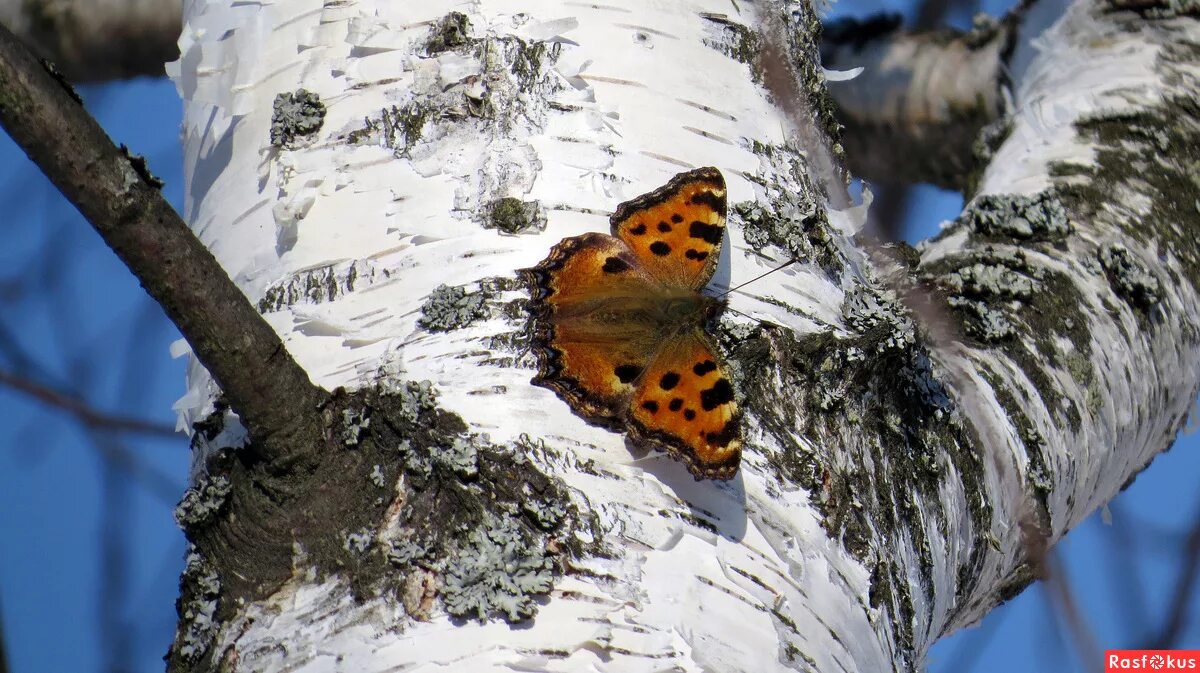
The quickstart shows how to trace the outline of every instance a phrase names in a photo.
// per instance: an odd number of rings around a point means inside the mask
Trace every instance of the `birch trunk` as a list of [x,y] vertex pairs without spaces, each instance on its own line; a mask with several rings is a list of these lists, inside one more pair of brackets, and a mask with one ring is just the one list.
[[[196,423],[194,484],[178,513],[194,544],[182,582],[181,621],[169,663],[173,670],[654,671],[914,671],[935,638],[978,619],[1035,579],[1038,548],[1057,540],[1169,446],[1190,409],[1197,386],[1197,193],[1196,22],[1187,16],[1146,18],[1087,0],[1029,15],[1013,56],[1012,111],[989,149],[971,205],[915,258],[867,247],[855,236],[863,209],[838,209],[811,158],[828,148],[802,147],[765,87],[755,58],[766,13],[784,9],[769,2],[347,2],[294,1],[286,3],[189,2],[174,76],[185,102],[186,218],[321,387],[374,390],[412,420],[388,447],[358,441],[381,424],[369,409],[333,420],[352,468],[321,486],[324,500],[290,529],[261,523],[221,448],[242,441],[235,421],[198,365],[179,409],[184,426]],[[608,212],[680,171],[704,165],[719,167],[729,183],[730,228],[715,286],[731,287],[797,256],[803,261],[732,294],[718,334],[746,411],[746,450],[735,480],[695,482],[680,463],[626,444],[623,435],[587,425],[550,391],[528,384],[534,373],[516,269],[534,265],[563,237],[608,229]],[[792,55],[812,100],[818,141],[835,135],[813,51],[812,9],[789,4]]]

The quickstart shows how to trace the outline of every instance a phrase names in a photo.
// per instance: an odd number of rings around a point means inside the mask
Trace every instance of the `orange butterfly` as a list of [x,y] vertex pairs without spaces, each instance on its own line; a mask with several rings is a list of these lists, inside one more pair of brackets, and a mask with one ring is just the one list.
[[710,167],[681,173],[659,189],[619,205],[611,218],[612,236],[594,232],[562,240],[539,265],[520,272],[531,288],[534,341],[540,371],[531,383],[551,389],[588,422],[624,431],[637,443],[664,449],[685,463],[696,478],[731,479],[738,471],[741,449],[740,415],[725,367],[704,332],[705,324],[720,311],[724,303],[699,293],[715,272],[726,221],[726,186],[720,171]]

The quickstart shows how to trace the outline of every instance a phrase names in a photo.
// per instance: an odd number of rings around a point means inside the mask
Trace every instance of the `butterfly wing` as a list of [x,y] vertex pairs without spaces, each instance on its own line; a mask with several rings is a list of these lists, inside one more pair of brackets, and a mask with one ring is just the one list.
[[628,424],[630,436],[637,442],[659,445],[684,462],[696,478],[731,479],[738,469],[742,444],[739,412],[728,375],[708,340],[698,328],[672,338],[668,338],[647,366],[631,399]]
[[715,270],[726,223],[726,189],[723,177],[716,168],[707,167],[679,174],[660,189],[620,204],[611,217],[612,233],[626,243],[651,275],[667,286],[699,290],[709,282]]
[[661,336],[653,323],[644,319],[647,312],[641,309],[662,287],[642,269],[626,244],[608,235],[593,233],[562,240],[540,264],[521,273],[532,288],[532,311],[535,317],[534,347],[539,361],[539,372],[532,383],[553,390],[588,421],[619,429],[636,383]]

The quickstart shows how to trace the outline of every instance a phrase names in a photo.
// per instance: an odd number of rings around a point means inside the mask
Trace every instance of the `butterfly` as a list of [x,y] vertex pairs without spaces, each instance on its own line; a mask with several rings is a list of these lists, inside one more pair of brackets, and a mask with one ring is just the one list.
[[700,293],[716,271],[726,220],[727,202],[724,178],[716,168],[707,167],[681,173],[660,188],[619,205],[610,219],[612,235],[590,233],[561,240],[537,266],[519,272],[531,289],[532,340],[539,371],[531,383],[552,390],[588,422],[615,430],[624,430],[635,443],[664,450],[684,462],[696,479],[731,479],[738,469],[742,444],[739,408],[724,364],[705,332],[706,325],[723,309],[723,302]]

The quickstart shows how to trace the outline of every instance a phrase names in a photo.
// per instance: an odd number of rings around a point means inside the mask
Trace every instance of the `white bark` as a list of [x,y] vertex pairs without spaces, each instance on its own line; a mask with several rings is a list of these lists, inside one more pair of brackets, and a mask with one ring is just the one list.
[[[598,515],[612,557],[575,559],[527,629],[496,621],[458,625],[436,608],[430,621],[414,621],[396,601],[380,597],[356,604],[342,578],[318,582],[299,561],[293,581],[272,597],[244,605],[218,631],[213,649],[231,670],[645,671],[914,670],[935,638],[986,613],[1018,573],[1026,552],[1017,523],[1028,518],[1028,450],[980,370],[984,364],[1023,399],[1050,457],[1049,537],[1056,540],[1153,456],[1186,413],[1197,377],[1195,347],[1165,328],[1137,352],[1109,351],[1103,345],[1137,324],[1128,306],[1111,318],[1099,307],[1103,276],[1081,287],[1094,328],[1089,366],[1097,372],[1098,406],[1073,432],[1013,365],[998,352],[955,345],[936,352],[934,373],[953,390],[952,428],[972,427],[986,458],[969,478],[946,456],[930,456],[942,475],[932,496],[892,473],[910,518],[890,528],[867,506],[864,552],[851,553],[823,506],[850,512],[875,494],[809,492],[772,467],[801,453],[819,456],[828,479],[856,470],[886,474],[895,469],[872,425],[844,425],[823,435],[763,424],[751,403],[743,468],[732,483],[694,482],[679,463],[627,447],[622,435],[587,425],[548,390],[531,386],[532,358],[499,346],[521,328],[500,314],[462,329],[436,334],[417,325],[426,299],[437,285],[469,286],[536,264],[561,237],[606,230],[611,209],[689,167],[716,165],[728,179],[730,202],[780,203],[808,188],[787,166],[795,150],[755,154],[749,140],[783,147],[786,124],[744,64],[703,43],[721,35],[705,12],[755,27],[760,3],[699,0],[678,3],[477,1],[278,3],[190,2],[174,77],[185,100],[186,218],[253,301],[288,281],[325,275],[341,281],[334,297],[326,290],[266,314],[292,353],[324,388],[369,386],[381,371],[434,383],[442,405],[498,444],[515,444],[525,435],[544,440],[550,450],[534,462],[568,486],[578,507]],[[1080,2],[1060,20],[1018,88],[1016,128],[984,179],[985,193],[1031,192],[1046,183],[1047,159],[1088,160],[1068,123],[1094,109],[1120,104],[1096,87],[1122,86],[1125,105],[1143,105],[1155,85],[1154,43],[1116,28],[1092,6]],[[864,321],[888,325],[897,340],[913,339],[912,324],[877,291],[862,254],[849,241],[862,213],[830,213],[846,263],[835,277],[808,263],[774,274],[731,296],[731,308],[796,334],[855,335]],[[316,139],[283,150],[269,146],[273,100],[300,87],[318,93],[328,112]],[[348,143],[346,137],[385,109],[414,103],[437,109],[413,144]],[[716,285],[735,285],[787,260],[779,248],[751,249],[739,226],[732,226]],[[508,235],[481,226],[495,198],[540,202],[548,217],[545,231]],[[452,10],[468,14],[473,38],[490,41],[492,60],[459,49],[425,55],[430,27]],[[508,35],[556,48],[532,86],[521,87],[502,51]],[[195,367],[181,417],[191,423],[211,411],[209,384]],[[1178,325],[1197,319],[1197,297],[1182,284],[1164,298]],[[1055,380],[1065,404],[1086,408],[1089,393],[1065,375]],[[1127,77],[1088,76],[1097,53],[1109,54]],[[1075,278],[1088,277],[1073,260],[1041,255],[1036,261]],[[926,263],[944,257],[965,242],[950,234],[925,251]],[[977,530],[973,497],[991,506],[988,530]],[[1079,67],[1077,74],[1048,82],[1049,65]],[[800,392],[780,388],[778,406],[795,410]],[[475,118],[469,108],[486,97],[495,117]],[[726,324],[755,323],[727,313]],[[1097,245],[1085,232],[1076,245]]]

